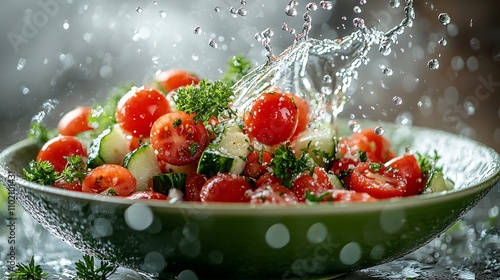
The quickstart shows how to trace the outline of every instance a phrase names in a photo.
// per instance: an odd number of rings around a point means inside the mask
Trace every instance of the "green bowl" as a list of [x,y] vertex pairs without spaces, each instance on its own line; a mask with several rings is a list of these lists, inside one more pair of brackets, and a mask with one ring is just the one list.
[[30,160],[34,158],[40,147],[29,140],[23,140],[4,150],[0,155],[0,173],[5,184],[13,187],[10,192],[30,215],[52,233],[83,252],[137,271],[164,278],[193,279],[304,279],[328,277],[384,263],[405,255],[430,241],[457,221],[487,193],[500,178],[500,157],[494,150],[469,139],[440,131],[423,128],[399,128],[383,123],[386,135],[401,153],[408,146],[414,152],[431,152],[436,149],[440,155],[445,174],[457,183],[453,191],[360,204],[336,204],[288,206],[252,206],[244,204],[201,204],[187,203],[171,204],[159,201],[133,201],[112,197],[67,191],[28,182],[19,177]]

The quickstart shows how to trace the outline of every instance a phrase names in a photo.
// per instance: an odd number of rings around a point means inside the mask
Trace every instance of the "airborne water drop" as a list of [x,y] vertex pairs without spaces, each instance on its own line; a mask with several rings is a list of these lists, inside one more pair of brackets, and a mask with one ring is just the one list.
[[439,61],[436,59],[433,59],[429,60],[427,64],[429,68],[435,70],[439,68]]
[[446,25],[450,24],[451,20],[450,16],[448,15],[450,14],[444,13],[440,13],[438,16],[438,20],[441,24]]

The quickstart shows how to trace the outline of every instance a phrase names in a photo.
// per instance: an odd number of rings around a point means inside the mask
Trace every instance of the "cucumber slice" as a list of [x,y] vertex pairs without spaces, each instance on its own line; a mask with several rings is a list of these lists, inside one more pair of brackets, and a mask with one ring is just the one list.
[[329,165],[335,154],[336,142],[335,133],[333,127],[325,124],[318,125],[320,126],[310,128],[299,134],[295,140],[291,144],[296,156],[299,157],[307,150],[310,156],[318,166],[325,168]]
[[126,155],[123,160],[123,166],[128,169],[137,180],[137,191],[144,191],[149,189],[148,184],[151,178],[157,174],[161,173],[154,150],[149,143],[148,145],[143,145],[131,152]]
[[345,189],[343,184],[341,180],[334,174],[332,173],[328,173],[328,176],[329,180],[333,187],[333,189]]
[[197,172],[208,177],[210,177],[220,172],[226,173],[241,174],[245,167],[246,163],[245,159],[247,158],[249,151],[250,141],[248,137],[235,122],[231,122],[224,125],[224,129],[218,137],[203,152],[199,162]]
[[107,163],[110,164],[122,164],[124,156],[129,152],[129,145],[125,134],[118,125],[115,125],[103,131],[98,137],[94,139],[90,145],[88,152],[88,167],[93,168]]
[[440,171],[436,171],[431,174],[431,175],[427,184],[427,190],[428,190],[433,193],[438,192],[448,191],[453,189],[454,183],[453,181],[449,179],[444,177],[443,173]]
[[157,192],[161,193],[167,196],[169,196],[171,189],[177,189],[183,192],[185,191],[185,182],[187,175],[184,173],[163,173],[165,174],[160,174],[153,176],[153,190]]

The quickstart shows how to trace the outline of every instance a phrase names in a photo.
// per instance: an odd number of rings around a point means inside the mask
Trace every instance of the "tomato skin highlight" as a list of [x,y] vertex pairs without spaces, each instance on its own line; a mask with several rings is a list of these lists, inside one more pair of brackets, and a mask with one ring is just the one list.
[[93,129],[88,123],[91,108],[87,106],[80,106],[66,113],[60,120],[58,124],[58,130],[59,134],[69,136],[75,136],[83,132],[88,131]]
[[82,191],[90,193],[102,193],[112,189],[118,196],[127,196],[136,190],[137,185],[137,181],[130,171],[124,167],[116,164],[104,164],[90,171],[82,182]]
[[402,176],[397,172],[392,171],[382,164],[377,165],[381,168],[377,171],[373,170],[369,166],[373,163],[363,162],[357,165],[352,172],[351,178],[350,189],[359,192],[363,192],[367,193],[373,197],[378,199],[400,197],[404,196],[406,185],[406,183]]
[[267,184],[256,188],[251,198],[250,203],[254,205],[265,204],[290,205],[299,203],[295,194],[291,190],[285,187],[280,184]]
[[138,199],[157,200],[168,200],[170,199],[166,196],[164,194],[153,191],[137,191],[125,197],[125,199]]
[[252,194],[252,190],[250,185],[243,176],[233,174],[223,173],[219,173],[206,181],[201,190],[200,194],[200,198],[201,202],[249,202]]
[[255,99],[250,111],[245,114],[244,123],[246,131],[251,138],[257,139],[260,143],[268,145],[275,145],[283,142],[291,138],[296,129],[298,120],[298,110],[296,105],[292,99],[287,95],[282,93],[264,93]]
[[116,110],[116,118],[117,122],[124,131],[129,134],[136,137],[148,137],[150,133],[153,123],[161,116],[171,111],[170,105],[165,95],[155,89],[140,87],[141,88],[132,87],[132,89],[123,96],[119,101]]
[[202,122],[194,123],[193,116],[181,111],[167,113],[156,120],[151,129],[150,140],[151,144],[154,149],[160,163],[163,162],[178,166],[186,165],[195,162],[200,158],[202,153],[209,143],[208,133]]
[[408,196],[417,195],[421,193],[424,189],[426,185],[426,179],[420,168],[420,166],[417,160],[414,155],[408,154],[404,154],[404,155],[394,158],[385,164],[385,165],[394,169],[404,178],[405,182],[405,189],[402,196]]
[[85,148],[81,141],[77,138],[73,136],[68,136],[60,135],[56,137],[51,139],[43,145],[37,156],[36,161],[48,161],[54,166],[54,170],[58,172],[63,171],[66,165],[67,161],[65,157],[68,157],[74,155],[79,155],[85,160],[88,156]]
[[158,87],[166,93],[177,90],[178,88],[190,85],[194,85],[199,84],[200,80],[198,76],[192,73],[185,70],[177,69],[169,69],[171,70],[164,71],[159,74],[155,77],[155,80],[158,85]]
[[310,192],[316,195],[323,193],[328,190],[333,188],[333,187],[329,180],[327,172],[323,169],[319,167],[315,167],[312,176],[308,170],[298,175],[293,181],[291,189],[296,196],[299,202],[306,202],[306,192]]

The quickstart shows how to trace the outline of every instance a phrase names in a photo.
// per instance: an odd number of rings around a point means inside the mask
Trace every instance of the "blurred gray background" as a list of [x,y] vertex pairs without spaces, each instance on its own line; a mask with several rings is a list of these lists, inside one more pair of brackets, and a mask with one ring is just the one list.
[[[0,110],[1,148],[24,137],[30,118],[41,110],[51,112],[44,120],[53,126],[62,113],[80,104],[88,105],[96,100],[103,100],[113,86],[127,82],[146,83],[157,71],[174,67],[186,68],[204,77],[215,79],[221,75],[230,56],[242,53],[259,64],[265,61],[265,50],[253,35],[270,27],[274,32],[271,42],[276,55],[293,42],[293,36],[282,29],[283,22],[300,32],[306,2],[299,1],[296,17],[286,16],[284,8],[289,1],[248,0],[245,5],[241,0],[213,1],[83,1],[61,0],[21,1],[8,0],[0,14],[0,73],[1,95]],[[476,2],[463,0],[459,1],[415,1],[417,17],[413,26],[402,35],[389,56],[382,56],[374,47],[370,54],[371,61],[359,69],[359,78],[354,84],[343,116],[387,121],[407,125],[416,125],[432,127],[473,138],[500,151],[500,25],[498,0]],[[370,0],[363,4],[358,1],[333,1],[333,9],[327,10],[320,8],[311,12],[313,23],[311,38],[336,38],[351,33],[354,29],[352,21],[356,17],[362,17],[368,26],[387,31],[402,19],[402,4],[398,9],[392,8],[388,1]],[[439,23],[438,15],[444,12],[450,15],[451,23],[446,26]],[[434,58],[439,60],[440,69],[430,70],[426,63]],[[390,67],[394,74],[388,77],[382,73],[381,66]],[[403,101],[401,105],[394,105],[391,99],[399,95]],[[229,11],[243,8],[247,15],[234,14]],[[210,47],[208,43],[212,38],[217,44],[217,48]],[[441,37],[447,40],[446,47],[438,43]],[[194,29],[199,26],[202,31],[196,35]]]

